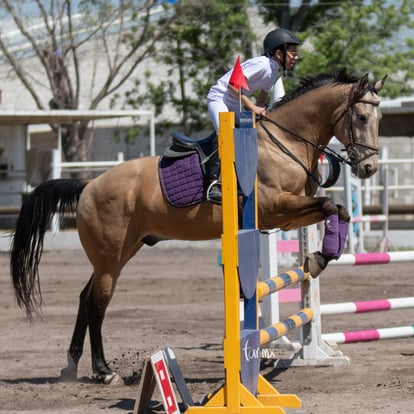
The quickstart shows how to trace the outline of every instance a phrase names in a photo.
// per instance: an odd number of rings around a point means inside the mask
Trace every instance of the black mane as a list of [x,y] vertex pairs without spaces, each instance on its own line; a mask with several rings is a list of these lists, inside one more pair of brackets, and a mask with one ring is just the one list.
[[334,84],[343,83],[348,84],[357,82],[359,79],[358,77],[351,75],[343,70],[337,73],[321,74],[316,76],[312,76],[300,79],[300,85],[285,95],[278,101],[273,105],[272,110],[276,109],[286,103],[293,100],[302,95],[312,90],[325,85],[330,84]]

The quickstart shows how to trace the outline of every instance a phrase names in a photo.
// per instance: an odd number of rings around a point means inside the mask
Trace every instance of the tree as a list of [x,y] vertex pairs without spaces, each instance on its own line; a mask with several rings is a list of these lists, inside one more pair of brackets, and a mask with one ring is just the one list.
[[[74,8],[72,0],[57,0],[50,2],[35,0],[29,3],[24,0],[1,0],[0,11],[4,23],[12,20],[19,33],[20,40],[30,45],[29,49],[16,48],[13,42],[14,38],[4,31],[0,34],[0,49],[3,59],[11,65],[12,71],[28,91],[39,109],[78,109],[82,103],[81,98],[89,97],[86,107],[94,111],[105,98],[114,94],[130,77],[140,63],[154,52],[157,43],[164,34],[174,18],[166,5],[162,6],[158,0],[135,1],[131,0],[79,0]],[[62,131],[63,152],[67,161],[86,160],[86,134],[88,121],[63,126]],[[85,66],[83,57],[84,53],[94,57],[92,68]],[[50,126],[56,130],[56,125]]]
[[385,1],[381,0],[355,0],[351,2],[331,1],[319,1],[312,6],[310,1],[302,1],[300,7],[294,9],[287,3],[281,6],[275,5],[265,1],[258,2],[265,21],[269,21],[272,17],[279,25],[299,32],[299,37],[305,41],[301,49],[302,60],[297,67],[297,76],[305,76],[328,71],[334,71],[346,66],[349,72],[361,74],[369,71],[376,80],[386,74],[390,74],[381,94],[385,97],[393,97],[412,94],[414,86],[414,41],[408,36],[404,37],[404,32],[414,28],[414,21],[406,16],[414,16],[414,3],[410,0]]
[[260,14],[263,16],[265,23],[277,23],[278,27],[279,27],[291,30],[295,32],[299,31],[304,21],[308,15],[312,13],[317,6],[311,6],[311,0],[302,1],[300,5],[294,8],[290,5],[290,1],[282,2],[270,2],[266,0],[258,0],[257,2]]
[[[211,128],[207,112],[206,96],[211,85],[215,83],[216,79],[231,68],[237,55],[241,54],[245,58],[252,56],[252,43],[254,36],[249,26],[248,11],[249,1],[229,0],[225,2],[207,2],[200,0],[193,1],[185,0],[179,3],[173,24],[169,26],[168,33],[163,40],[156,61],[165,67],[165,75],[163,79],[154,79],[151,73],[146,73],[145,88],[144,93],[142,79],[135,79],[135,87],[126,94],[126,104],[133,107],[137,107],[145,103],[151,102],[155,107],[159,119],[157,125],[159,131],[161,127],[168,128],[173,124],[180,124],[184,132],[188,134],[207,128]],[[163,112],[167,107],[173,108],[177,114],[170,120],[166,115],[162,116]]]

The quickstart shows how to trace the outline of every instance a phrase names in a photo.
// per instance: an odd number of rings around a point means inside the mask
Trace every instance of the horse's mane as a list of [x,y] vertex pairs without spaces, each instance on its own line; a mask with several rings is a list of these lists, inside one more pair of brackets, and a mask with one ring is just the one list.
[[343,83],[348,84],[357,82],[359,78],[353,75],[348,74],[345,70],[335,73],[320,74],[315,76],[311,76],[300,79],[300,85],[282,97],[279,101],[275,102],[271,110],[274,110],[288,102],[293,100],[302,95],[312,90],[328,84],[333,84]]

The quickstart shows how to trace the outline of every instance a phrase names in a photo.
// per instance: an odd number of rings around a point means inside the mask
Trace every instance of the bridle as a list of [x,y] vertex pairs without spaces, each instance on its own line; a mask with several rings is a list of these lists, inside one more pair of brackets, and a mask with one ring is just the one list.
[[[334,159],[338,163],[349,164],[352,168],[371,156],[379,154],[379,147],[356,141],[353,126],[354,106],[358,103],[363,103],[370,104],[376,107],[379,106],[380,101],[372,101],[361,99],[369,92],[373,90],[368,87],[355,96],[350,95],[348,101],[346,108],[341,113],[334,123],[334,129],[341,119],[348,115],[348,138],[349,142],[344,149],[350,154],[347,159],[343,157],[331,148],[318,145],[291,129],[270,118],[266,115],[261,115],[258,121],[263,129],[268,135],[271,140],[280,150],[286,154],[302,167],[308,176],[314,180],[317,184],[321,186],[321,179],[311,170],[297,157],[265,126],[264,121],[269,122],[275,125],[284,132],[286,132],[313,147],[321,154],[323,154],[330,160]],[[369,150],[365,157],[357,160],[357,147],[365,148]],[[323,187],[330,186],[325,184]],[[350,151],[347,150],[351,147]]]
[[[362,103],[369,104],[375,107],[378,107],[380,103],[379,100],[373,101],[366,100],[362,98],[369,92],[373,90],[369,88],[365,88],[361,93],[356,96],[350,97],[346,108],[337,119],[334,124],[334,128],[343,117],[348,113],[348,139],[349,143],[345,147],[346,153],[350,153],[349,160],[345,160],[348,165],[355,166],[361,162],[374,155],[379,155],[379,147],[377,146],[366,144],[355,140],[353,124],[354,105],[358,103]],[[357,146],[368,150],[365,157],[361,158],[357,160],[356,153],[357,155]],[[351,147],[350,151],[348,152],[348,147]]]

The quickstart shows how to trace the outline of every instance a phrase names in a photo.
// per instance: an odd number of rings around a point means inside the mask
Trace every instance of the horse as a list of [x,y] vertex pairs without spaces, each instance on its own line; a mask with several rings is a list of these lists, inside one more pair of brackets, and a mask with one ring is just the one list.
[[[194,241],[219,239],[222,231],[222,207],[218,204],[205,201],[182,208],[176,208],[167,201],[161,189],[157,169],[160,159],[159,155],[130,160],[109,169],[100,175],[88,181],[74,178],[48,180],[42,183],[23,201],[12,240],[10,254],[10,268],[13,285],[18,305],[25,309],[29,318],[40,311],[42,300],[38,268],[43,250],[43,240],[51,219],[55,214],[59,216],[71,209],[76,213],[76,226],[84,250],[93,268],[92,275],[80,294],[77,318],[67,356],[67,366],[60,372],[63,379],[76,380],[78,364],[82,354],[86,333],[89,328],[93,372],[104,382],[109,383],[118,377],[105,360],[101,330],[107,308],[114,293],[117,281],[125,264],[145,245],[151,246],[163,240],[190,240]],[[352,172],[361,179],[371,177],[378,169],[378,131],[381,114],[378,95],[386,79],[370,82],[367,74],[358,77],[341,72],[334,74],[325,74],[305,79],[262,117],[257,123],[258,141],[257,195],[258,203],[258,229],[280,228],[288,230],[317,223],[338,212],[339,207],[328,197],[314,196],[321,179],[316,172],[320,156],[334,135],[345,147],[348,155],[343,159],[352,166]]]

